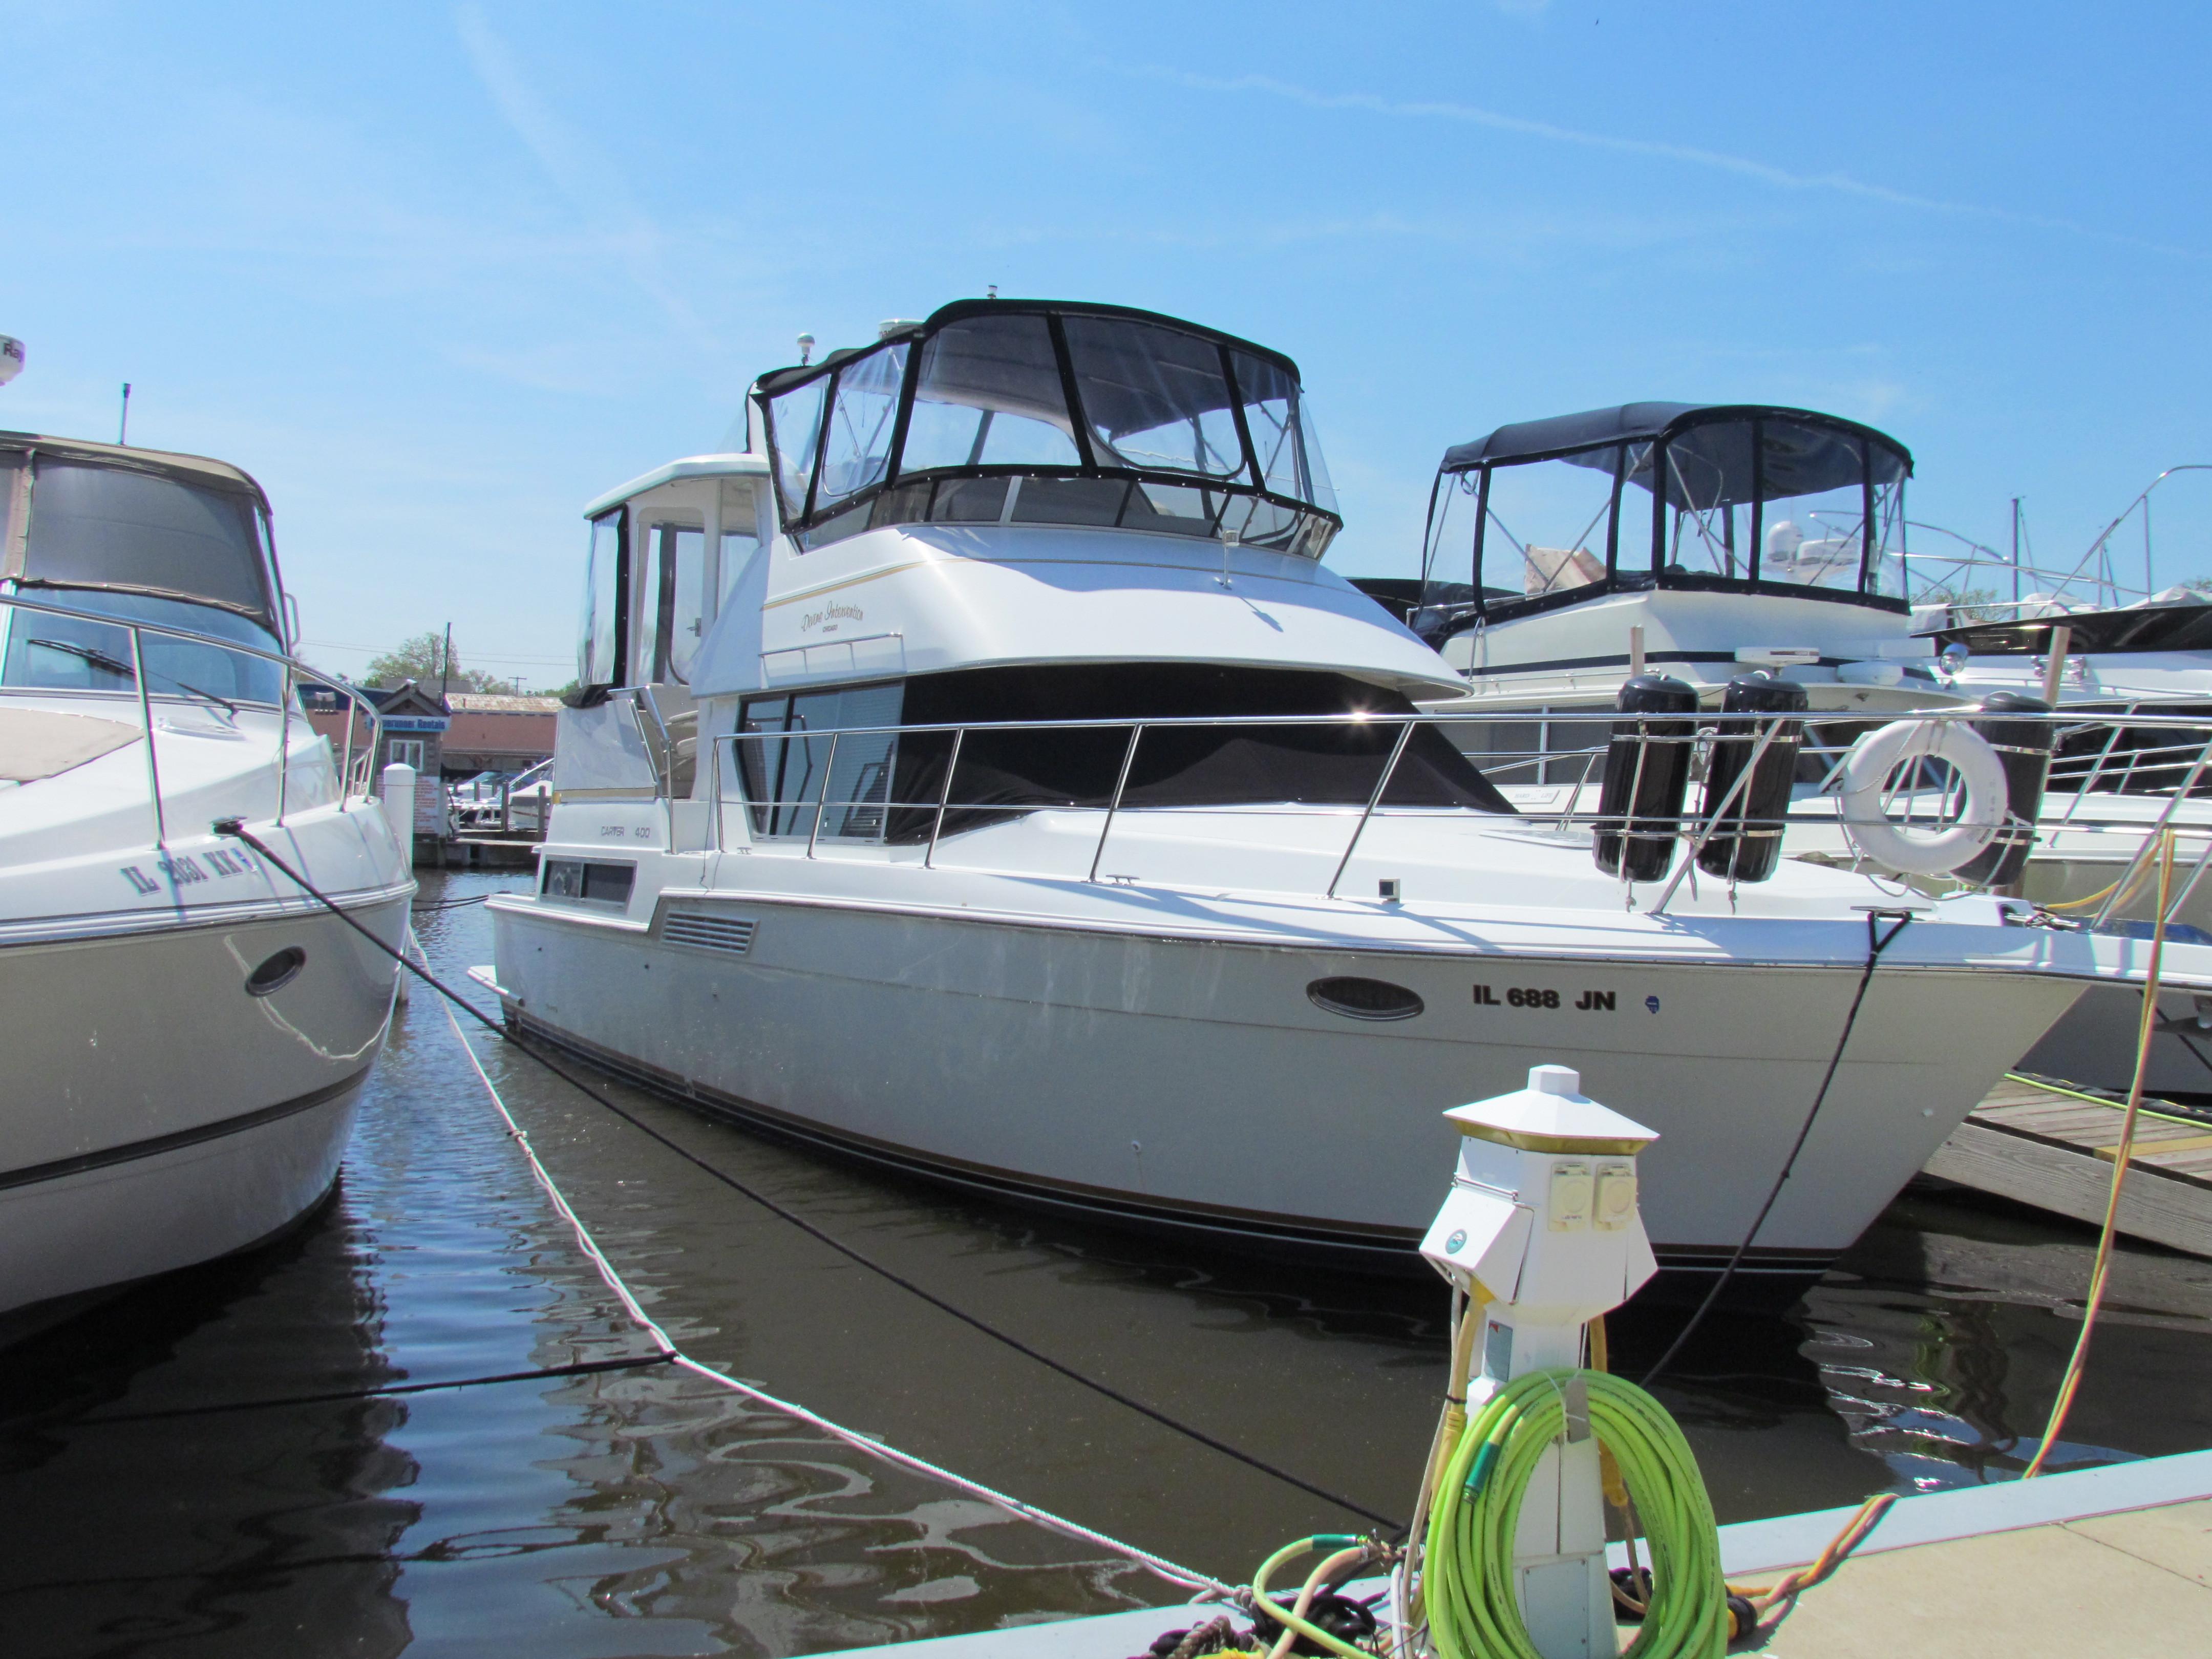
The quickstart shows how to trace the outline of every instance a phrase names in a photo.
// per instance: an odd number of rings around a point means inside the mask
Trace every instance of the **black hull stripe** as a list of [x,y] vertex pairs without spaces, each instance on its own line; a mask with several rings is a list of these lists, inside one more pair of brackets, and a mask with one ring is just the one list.
[[248,1131],[324,1105],[361,1086],[368,1076],[368,1066],[334,1084],[275,1105],[203,1126],[96,1152],[77,1155],[0,1174],[0,1191],[57,1180],[95,1170],[139,1160]]
[[[1264,1242],[1376,1266],[1418,1265],[1419,1230],[1376,1228],[1358,1231],[1285,1223],[1279,1217],[1206,1206],[1146,1203],[1103,1188],[1049,1182],[992,1168],[935,1159],[867,1137],[849,1136],[672,1074],[528,1016],[509,1016],[526,1033],[579,1055],[607,1072],[708,1116],[896,1172],[1000,1200],[1092,1218],[1203,1235],[1246,1244]],[[1737,1270],[1737,1278],[1815,1279],[1834,1261],[1835,1251],[1754,1246]],[[1666,1273],[1710,1276],[1722,1269],[1735,1253],[1730,1245],[1655,1246],[1654,1255]]]

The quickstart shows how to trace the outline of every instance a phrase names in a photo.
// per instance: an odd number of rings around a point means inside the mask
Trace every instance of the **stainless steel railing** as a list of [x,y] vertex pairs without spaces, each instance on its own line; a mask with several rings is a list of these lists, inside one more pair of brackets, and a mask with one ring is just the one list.
[[[131,651],[129,663],[87,661],[109,672],[118,671],[133,684],[131,694],[110,694],[82,688],[44,687],[33,684],[0,683],[0,694],[53,692],[101,696],[130,696],[137,708],[143,738],[155,846],[167,847],[168,814],[163,800],[149,681],[158,674],[148,665],[144,644],[147,636],[173,639],[270,664],[279,669],[276,822],[281,826],[290,806],[289,785],[292,761],[289,738],[301,678],[332,688],[346,699],[344,740],[337,773],[340,804],[374,798],[374,762],[380,744],[382,719],[375,704],[359,688],[290,656],[182,627],[133,620],[29,599],[20,593],[0,593],[0,618],[13,613],[48,616],[127,633]],[[179,683],[185,702],[214,702],[231,708],[270,706],[255,700],[227,698]],[[367,714],[369,732],[356,769],[354,738],[359,715]],[[16,648],[12,620],[6,634],[9,655]]]
[[[1445,731],[1487,775],[1527,768],[1545,777],[1553,765],[1575,769],[1577,781],[1540,786],[1565,790],[1565,799],[1528,815],[1561,830],[1601,819],[1589,786],[1607,747],[1512,749],[1500,744],[1498,728],[1540,726],[1526,710],[1368,714],[1186,717],[858,726],[787,732],[721,733],[712,738],[705,793],[714,848],[724,847],[724,811],[734,803],[751,814],[758,840],[795,846],[803,841],[805,858],[821,856],[824,842],[884,841],[893,813],[915,813],[927,823],[922,865],[936,865],[948,817],[971,813],[1008,815],[1059,809],[1102,811],[1084,879],[1097,882],[1116,823],[1133,810],[1128,789],[1143,745],[1152,733],[1179,730],[1262,731],[1273,728],[1358,728],[1393,736],[1372,745],[1377,769],[1369,788],[1341,801],[1243,803],[1241,808],[1352,819],[1323,891],[1333,897],[1375,818],[1440,809],[1390,805],[1386,800],[1418,727]],[[1724,721],[1729,741],[1753,740],[1753,750],[1726,796],[1705,812],[1689,805],[1675,829],[1686,848],[1652,908],[1663,908],[1692,872],[1698,856],[1717,834],[1779,835],[1805,820],[1746,823],[1738,807],[1759,758],[1790,721],[1803,726],[1799,794],[1833,795],[1850,744],[1819,741],[1820,715],[1701,714],[1663,717],[1689,727],[1686,736],[1648,740],[1692,745],[1694,782]],[[1109,791],[1063,801],[960,800],[959,770],[979,741],[997,735],[1126,732]],[[2197,716],[2131,716],[2130,726],[2174,738],[2152,750],[2168,783],[2133,797],[2160,801],[2159,811],[2142,827],[2136,862],[2212,770],[2212,726]],[[1920,762],[1892,775],[1884,790],[1883,812],[1900,828],[1942,828],[1956,821],[1963,802],[1957,780],[1942,763]],[[922,736],[949,738],[943,773],[927,800],[895,799],[896,744]],[[748,793],[739,746],[757,744],[757,777],[788,770],[766,763],[801,744],[805,779],[797,793]],[[1851,720],[1853,729],[1901,720],[1939,725],[1990,719],[1975,709],[1957,709]],[[837,758],[856,742],[868,743],[872,759],[848,787],[840,788]],[[2052,726],[2052,740],[2081,727],[2077,715],[2007,714],[2000,718]],[[2206,845],[2182,896],[2212,863],[2212,803],[2206,804]],[[2125,873],[2094,920],[2107,921],[2127,891]],[[1605,727],[1621,716],[1607,714],[1577,717]],[[1191,811],[1240,811],[1240,804],[1193,805]],[[2039,753],[2018,745],[1996,744],[2001,752]],[[856,811],[873,828],[854,835]]]

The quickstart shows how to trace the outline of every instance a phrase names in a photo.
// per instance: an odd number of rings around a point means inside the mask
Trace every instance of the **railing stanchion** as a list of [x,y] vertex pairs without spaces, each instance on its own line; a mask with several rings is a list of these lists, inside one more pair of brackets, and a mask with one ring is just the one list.
[[815,810],[810,830],[806,855],[809,860],[814,858],[817,841],[828,801],[828,793],[834,778],[835,763],[841,733],[833,732],[830,735],[830,744],[823,775],[815,799]]
[[146,749],[146,762],[154,815],[156,848],[166,848],[166,825],[161,799],[155,738],[141,634],[136,626],[130,628],[133,674],[142,719],[142,726]]
[[1409,716],[1401,721],[1401,729],[1385,766],[1365,805],[1351,839],[1333,874],[1325,893],[1326,897],[1332,898],[1370,818],[1386,790],[1408,742],[1416,720]]
[[945,775],[924,860],[924,868],[933,868],[934,850],[939,840],[965,734],[965,727],[955,730]]
[[1096,883],[1104,847],[1113,822],[1120,809],[1139,743],[1146,728],[1142,723],[1133,726],[1115,786],[1094,853],[1086,880]]
[[288,661],[284,667],[280,692],[280,731],[277,753],[278,786],[275,823],[279,828],[283,826],[288,805],[289,767],[289,716],[295,688],[292,668]]

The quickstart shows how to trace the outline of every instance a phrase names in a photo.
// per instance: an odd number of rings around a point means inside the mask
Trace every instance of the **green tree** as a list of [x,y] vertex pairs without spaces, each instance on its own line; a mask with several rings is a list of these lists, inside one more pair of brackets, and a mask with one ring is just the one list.
[[512,694],[515,689],[512,681],[464,666],[458,649],[453,650],[448,661],[446,635],[434,629],[410,637],[392,650],[374,659],[364,672],[362,684],[382,688],[394,687],[410,678],[428,690],[443,685],[453,690]]

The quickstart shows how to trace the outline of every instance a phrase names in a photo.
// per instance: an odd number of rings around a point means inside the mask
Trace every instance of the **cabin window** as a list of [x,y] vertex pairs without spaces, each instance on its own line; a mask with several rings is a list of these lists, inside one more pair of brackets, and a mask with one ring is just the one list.
[[771,400],[769,407],[771,437],[776,459],[775,476],[784,519],[794,522],[806,513],[819,443],[827,378],[810,381]]
[[1490,595],[1504,599],[1533,599],[1593,586],[1607,580],[1614,542],[1616,480],[1621,450],[1616,446],[1526,465],[1491,469],[1485,484],[1472,475],[1480,501],[1466,504],[1481,513],[1479,526],[1469,512],[1461,520],[1474,533],[1478,584]]
[[705,533],[700,524],[662,520],[651,522],[644,533],[644,566],[639,586],[635,659],[647,683],[689,682],[691,665],[705,629]]
[[544,897],[626,907],[634,887],[635,866],[629,863],[553,859],[544,860],[540,891]]
[[149,696],[278,705],[283,695],[284,670],[266,659],[149,631],[139,635],[143,660],[134,655],[131,633],[120,623],[134,621],[217,636],[273,654],[280,642],[253,622],[228,611],[148,595],[95,590],[44,590],[33,587],[23,597],[113,620],[58,616],[9,607],[0,613],[0,685],[135,695],[142,666]]
[[1124,319],[1072,316],[1064,322],[1070,356],[1097,465],[1135,470],[1182,471],[1223,478],[1249,474],[1232,410],[1223,349],[1212,342],[1181,331]]
[[41,457],[35,463],[21,580],[25,586],[130,592],[204,602],[257,620],[271,635],[276,633],[261,520],[256,502],[243,489],[204,488],[134,469]]
[[904,374],[908,347],[903,343],[858,358],[839,372],[825,439],[814,507],[820,512],[882,481],[888,469],[900,387]]
[[1322,456],[1307,398],[1293,377],[1279,365],[1246,352],[1231,352],[1231,361],[1247,428],[1263,486],[1272,493],[1311,502],[1330,512],[1337,511],[1332,483]]
[[745,699],[740,709],[737,748],[741,777],[756,836],[882,842],[899,742],[896,733],[853,729],[896,726],[901,720],[902,685],[894,682]]
[[623,678],[623,648],[626,641],[623,598],[628,585],[628,562],[623,509],[617,508],[592,520],[583,606],[578,676],[580,687],[620,685]]
[[[1048,322],[1042,316],[1017,314],[975,319],[950,325],[928,339],[923,349],[901,467],[902,475],[938,468],[1002,465],[1075,466],[1080,463]],[[970,502],[962,520],[975,522],[986,516]],[[1004,480],[970,480],[963,483],[1000,484]]]

